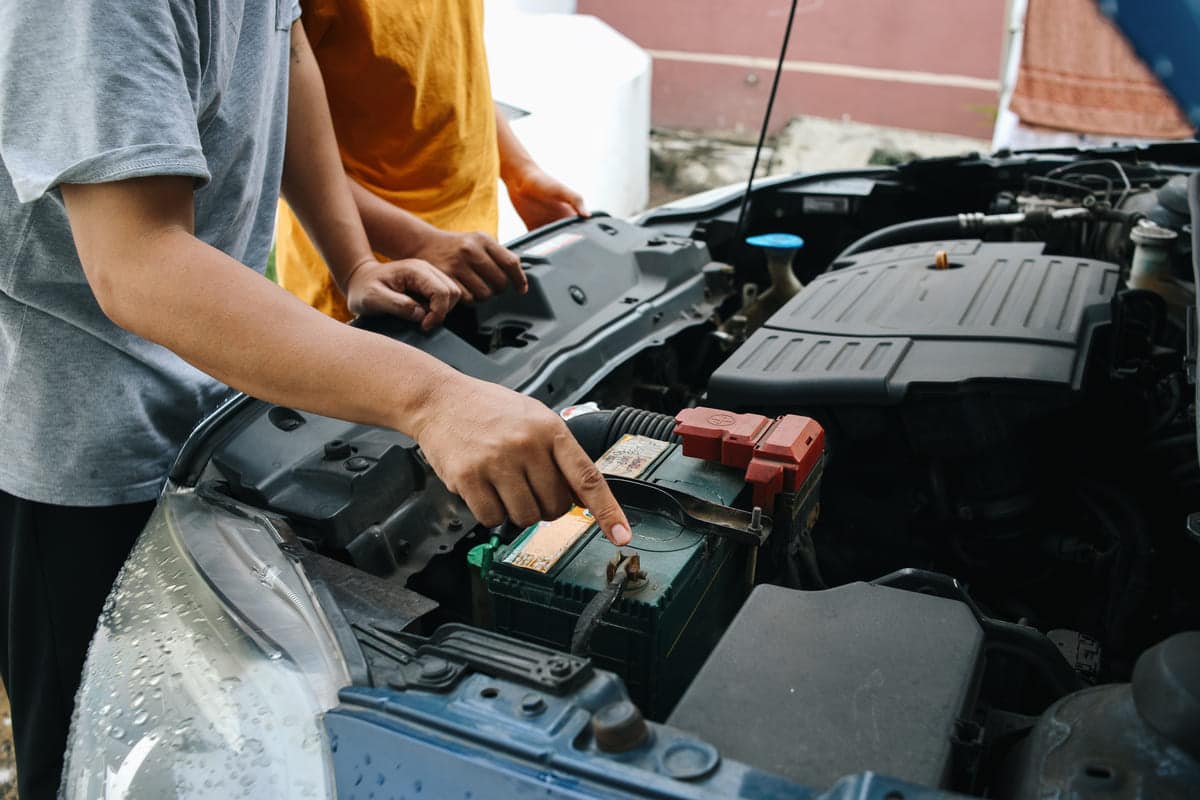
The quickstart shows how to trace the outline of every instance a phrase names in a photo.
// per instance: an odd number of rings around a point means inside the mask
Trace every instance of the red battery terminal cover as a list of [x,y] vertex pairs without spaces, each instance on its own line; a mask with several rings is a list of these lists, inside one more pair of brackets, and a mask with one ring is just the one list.
[[720,463],[727,466],[746,470],[746,479],[753,487],[753,503],[765,509],[772,509],[777,493],[798,491],[819,462],[824,450],[824,429],[812,418],[795,415],[785,415],[772,420],[759,414],[737,414],[709,408],[697,407],[683,410],[676,417],[675,434],[681,436],[683,455]]

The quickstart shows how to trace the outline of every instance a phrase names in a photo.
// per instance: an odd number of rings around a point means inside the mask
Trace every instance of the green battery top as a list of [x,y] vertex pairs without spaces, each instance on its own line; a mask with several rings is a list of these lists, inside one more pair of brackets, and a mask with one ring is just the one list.
[[[630,584],[597,630],[592,642],[592,655],[599,665],[622,674],[633,696],[652,717],[664,716],[711,648],[715,619],[733,616],[748,592],[747,547],[730,540],[693,531],[655,508],[626,508],[633,540],[621,550],[637,553],[647,580]],[[618,553],[585,510],[576,508],[559,519],[532,526],[508,547],[498,548],[485,579],[494,605],[496,626],[505,632],[554,647],[567,648],[579,613],[591,598],[606,585],[608,565]],[[677,445],[629,435],[613,446],[597,463],[606,474],[643,480],[729,506],[746,486],[739,470],[684,456]],[[704,625],[690,625],[693,619],[707,620]]]
[[[529,527],[511,546],[499,552],[493,565],[509,575],[517,575],[540,584],[561,583],[599,591],[607,583],[606,568],[616,552],[586,509],[575,508],[561,518]],[[596,463],[605,474],[640,479],[728,506],[745,487],[744,476],[734,469],[684,456],[677,445],[640,436],[624,436]],[[641,603],[654,604],[692,557],[692,551],[704,544],[706,536],[688,530],[676,521],[654,509],[626,508],[633,539],[624,549],[638,552],[648,577],[647,585],[635,591],[627,589],[626,596]]]

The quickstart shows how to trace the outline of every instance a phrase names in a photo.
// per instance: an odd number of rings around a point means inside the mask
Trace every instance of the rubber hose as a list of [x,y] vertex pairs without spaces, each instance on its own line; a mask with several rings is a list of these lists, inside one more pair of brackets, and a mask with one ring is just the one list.
[[962,222],[959,215],[916,220],[900,223],[877,230],[857,240],[840,253],[831,265],[831,269],[835,269],[838,262],[864,251],[878,249],[896,244],[918,241],[928,238],[938,239],[963,233]]
[[567,420],[568,428],[591,458],[597,459],[623,436],[627,434],[645,436],[650,438],[677,443],[681,440],[673,434],[675,423],[673,416],[627,406],[620,406],[614,409],[582,414]]

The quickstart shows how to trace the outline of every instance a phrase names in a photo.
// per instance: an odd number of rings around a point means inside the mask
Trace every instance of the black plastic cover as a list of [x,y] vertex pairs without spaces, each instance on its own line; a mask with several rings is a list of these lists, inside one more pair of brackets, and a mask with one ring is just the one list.
[[457,308],[445,326],[425,335],[410,323],[393,318],[365,319],[358,324],[424,351],[467,374],[504,385],[533,396],[554,407],[567,406],[631,356],[683,330],[707,322],[720,298],[707,291],[703,269],[712,261],[703,242],[662,234],[611,217],[597,217],[548,228],[515,244],[530,283],[527,295],[506,291],[481,304]]
[[[1109,304],[1119,282],[1118,266],[1091,260],[1043,255],[1043,243],[992,243],[966,240],[903,245],[858,254],[846,267],[815,280],[756,331],[711,377],[709,403],[721,407],[745,408],[750,397],[758,407],[827,404],[891,405],[901,402],[913,387],[1005,383],[1039,384],[1078,389],[1095,328],[1110,318]],[[939,270],[932,267],[938,250],[947,250],[952,268]]]
[[764,584],[755,589],[669,718],[668,724],[690,731],[715,745],[724,755],[812,786],[826,787],[842,776],[868,769],[892,777],[933,786],[943,785],[949,773],[956,720],[971,713],[982,656],[984,635],[970,608],[958,601],[855,582],[825,591],[805,592]]
[[353,564],[374,575],[402,580],[424,568],[433,557],[449,552],[474,524],[466,505],[435,479],[410,438],[391,430],[351,423],[257,402],[243,408],[229,426],[235,431],[214,448],[211,463],[229,495],[244,503],[285,516],[303,537],[315,540],[324,549],[345,553]]

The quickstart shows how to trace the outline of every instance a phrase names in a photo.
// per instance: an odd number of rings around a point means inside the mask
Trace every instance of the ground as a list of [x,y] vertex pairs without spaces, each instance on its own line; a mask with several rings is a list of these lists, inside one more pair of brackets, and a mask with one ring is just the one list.
[[[759,161],[757,177],[860,167],[872,164],[896,164],[916,158],[947,156],[989,151],[989,142],[957,136],[914,131],[870,125],[846,120],[830,120],[812,117],[799,117],[790,121],[781,132],[768,138]],[[684,131],[653,131],[651,139],[651,171],[650,208],[673,199],[717,187],[747,181],[753,157],[755,141],[735,138],[725,134],[701,134]]]

